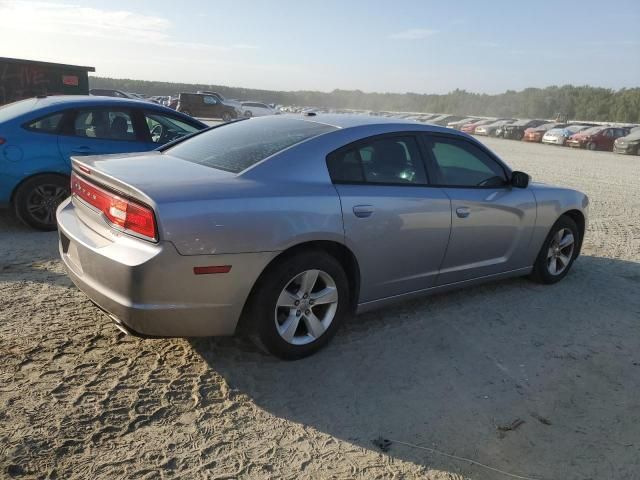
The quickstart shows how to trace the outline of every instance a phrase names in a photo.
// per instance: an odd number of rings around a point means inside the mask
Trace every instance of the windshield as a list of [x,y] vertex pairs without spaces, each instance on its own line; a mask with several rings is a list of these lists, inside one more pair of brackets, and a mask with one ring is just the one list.
[[267,117],[263,119],[254,119],[231,123],[205,132],[165,150],[166,153],[179,158],[210,167],[236,173],[240,172],[268,157],[291,146],[316,136],[336,130],[336,127],[318,123],[287,118]]
[[640,139],[640,130],[635,130],[633,131],[625,137],[624,136],[625,140],[635,140]]
[[573,125],[569,126],[565,129],[572,133],[576,133],[580,131],[586,130],[587,128],[591,128],[591,127],[583,125]]
[[596,127],[592,127],[587,129],[580,133],[582,133],[586,135],[592,135],[597,133],[604,129],[606,127],[598,126]]

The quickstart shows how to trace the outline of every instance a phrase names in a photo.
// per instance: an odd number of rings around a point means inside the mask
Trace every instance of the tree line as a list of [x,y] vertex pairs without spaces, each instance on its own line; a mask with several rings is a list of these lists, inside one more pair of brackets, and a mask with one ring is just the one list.
[[600,87],[566,85],[541,88],[528,88],[521,91],[510,90],[499,94],[480,94],[458,89],[445,94],[391,93],[368,93],[357,90],[334,90],[330,92],[310,91],[274,91],[242,88],[205,84],[192,84],[95,77],[90,77],[91,88],[106,88],[151,95],[174,95],[180,92],[194,92],[200,90],[216,91],[226,97],[247,100],[252,100],[275,104],[383,111],[423,112],[502,117],[533,118],[555,118],[559,113],[571,119],[618,122],[640,123],[640,87],[615,90]]

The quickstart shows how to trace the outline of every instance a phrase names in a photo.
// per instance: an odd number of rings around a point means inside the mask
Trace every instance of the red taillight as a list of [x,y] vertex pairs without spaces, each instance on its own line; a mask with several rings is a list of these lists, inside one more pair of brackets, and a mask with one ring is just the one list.
[[74,173],[71,174],[71,193],[97,209],[106,217],[108,221],[126,231],[137,233],[151,240],[157,240],[157,230],[153,212],[150,208],[119,196],[86,181]]
[[6,139],[1,137],[0,138],[0,145],[4,144],[6,141]]

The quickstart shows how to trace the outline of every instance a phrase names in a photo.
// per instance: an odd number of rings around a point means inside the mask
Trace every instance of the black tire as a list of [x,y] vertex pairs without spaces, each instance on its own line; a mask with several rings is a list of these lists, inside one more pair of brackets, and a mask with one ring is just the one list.
[[230,113],[226,112],[224,112],[222,116],[222,120],[225,122],[230,122],[233,118]]
[[[579,253],[581,242],[581,234],[575,222],[569,217],[565,215],[559,218],[553,226],[543,244],[536,260],[531,277],[534,281],[544,284],[552,284],[560,281],[567,275]],[[570,230],[574,240],[572,250],[565,268],[559,273],[552,273],[548,264],[552,261],[549,253],[558,233],[563,230]]]
[[253,117],[251,116],[253,115],[251,111],[246,111],[244,114],[245,117],[249,118]]
[[192,116],[190,111],[188,110],[180,110],[180,112],[186,115],[191,116]]
[[[339,327],[350,312],[348,279],[339,262],[332,256],[320,250],[307,250],[285,257],[270,267],[262,276],[256,285],[245,309],[245,323],[249,329],[248,333],[252,340],[272,354],[282,359],[293,360],[307,357],[325,346],[335,334]],[[338,297],[334,315],[324,333],[314,340],[302,345],[295,345],[285,340],[278,331],[277,303],[281,294],[294,278],[307,270],[319,270],[329,275],[334,282]],[[294,333],[304,333],[306,327],[303,314]],[[323,305],[317,305],[309,308],[324,307]]]
[[586,146],[587,149],[593,151],[597,150],[597,145],[593,142],[589,142]]
[[70,195],[69,179],[61,175],[49,174],[44,174],[30,178],[19,186],[14,196],[13,203],[16,216],[24,223],[33,228],[44,231],[51,231],[57,229],[56,210],[60,203]]

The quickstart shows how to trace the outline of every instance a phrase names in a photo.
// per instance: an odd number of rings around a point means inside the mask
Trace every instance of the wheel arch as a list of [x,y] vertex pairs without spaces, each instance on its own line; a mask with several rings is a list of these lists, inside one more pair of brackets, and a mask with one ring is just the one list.
[[318,250],[326,252],[340,262],[344,269],[349,283],[350,303],[350,311],[355,312],[358,302],[360,287],[360,268],[354,253],[345,245],[339,242],[331,240],[314,240],[299,243],[289,247],[281,252],[270,261],[266,265],[256,280],[245,302],[237,329],[239,331],[247,331],[249,323],[246,313],[256,290],[259,286],[267,273],[275,265],[298,253],[305,251]]
[[23,185],[27,182],[35,178],[42,176],[51,175],[58,176],[69,181],[70,176],[68,174],[62,173],[58,171],[40,171],[24,177],[14,186],[10,194],[9,203],[13,205],[16,194]]
[[572,219],[576,224],[578,226],[579,232],[578,255],[580,254],[583,241],[585,233],[586,223],[584,213],[577,209],[572,209],[564,212],[561,216],[566,216]]

